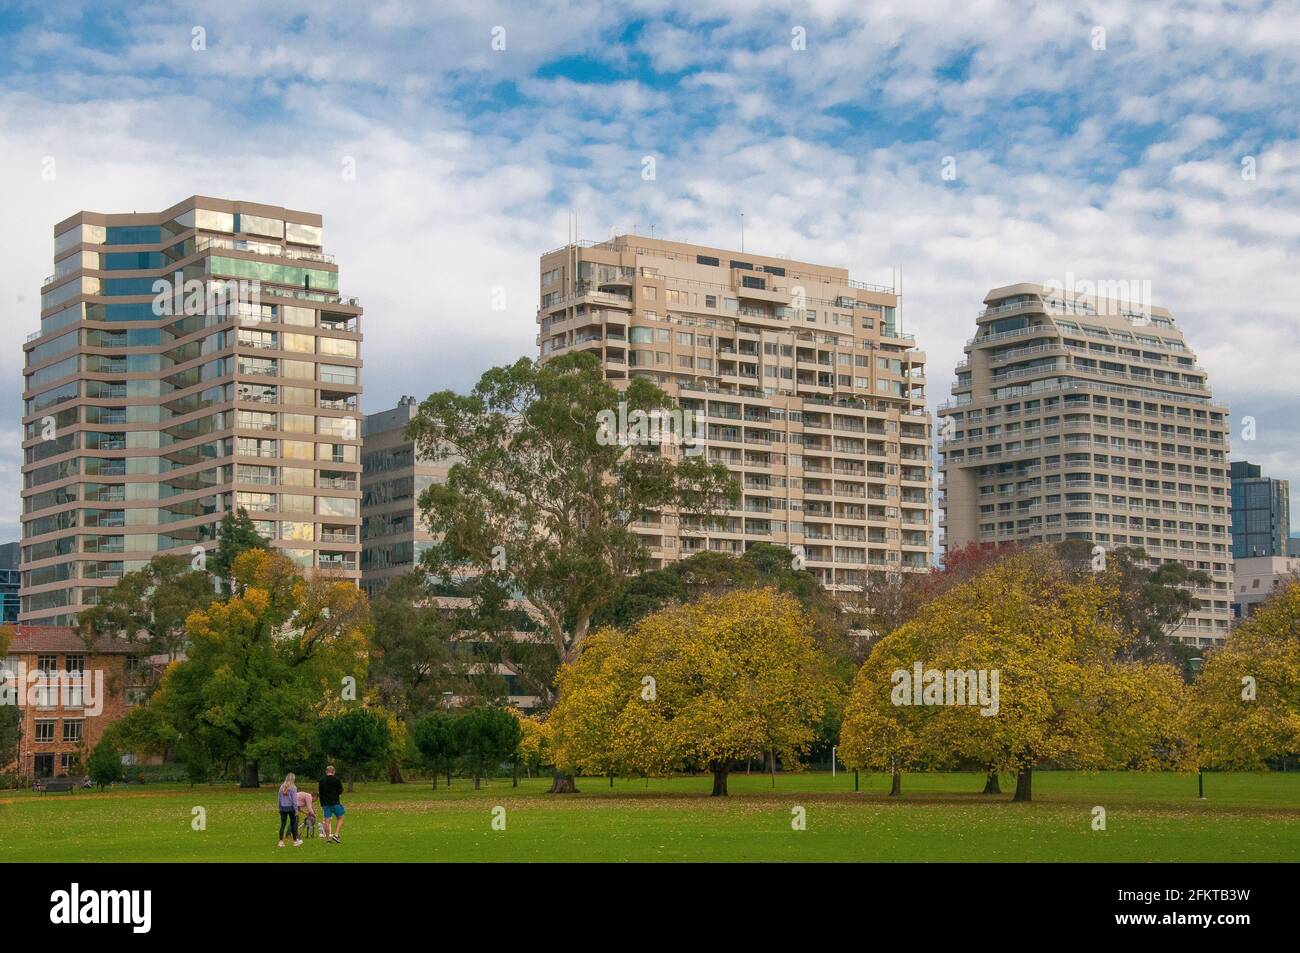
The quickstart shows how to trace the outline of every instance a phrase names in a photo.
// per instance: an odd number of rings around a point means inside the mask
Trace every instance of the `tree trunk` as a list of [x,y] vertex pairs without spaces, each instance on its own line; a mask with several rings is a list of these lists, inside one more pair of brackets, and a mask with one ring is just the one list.
[[350,795],[354,790],[355,775],[350,773],[348,778],[347,791]]
[[985,786],[982,793],[988,795],[993,794],[1001,794],[999,774],[997,771],[990,771],[987,777]]
[[892,772],[891,783],[891,788],[889,796],[901,796],[901,773],[897,768]]
[[518,782],[519,778],[518,773],[518,761],[516,758],[512,763],[512,787],[518,787]]
[[474,789],[478,791],[481,787],[481,775],[480,771],[476,769],[474,773]]
[[776,776],[777,758],[774,749],[772,749],[769,754],[770,760],[770,768],[772,787],[775,787]]
[[552,786],[547,793],[558,794],[578,793],[574,776],[561,774],[558,770],[553,770],[553,781]]
[[400,763],[395,760],[389,763],[388,768],[389,784],[405,784],[404,777],[402,776]]
[[722,763],[716,763],[711,766],[713,777],[713,787],[711,795],[715,797],[722,796],[728,796],[728,790],[727,786],[730,764],[726,762]]
[[1013,799],[1014,802],[1028,802],[1032,800],[1032,767],[1028,767],[1020,770],[1017,775],[1016,782],[1016,787]]
[[435,791],[437,787],[438,773],[436,769],[432,773],[432,789]]
[[259,787],[259,777],[258,762],[254,760],[244,759],[242,776],[240,784],[240,788],[255,788]]
[[452,771],[449,765],[446,770],[446,784],[449,789],[451,784],[452,778]]

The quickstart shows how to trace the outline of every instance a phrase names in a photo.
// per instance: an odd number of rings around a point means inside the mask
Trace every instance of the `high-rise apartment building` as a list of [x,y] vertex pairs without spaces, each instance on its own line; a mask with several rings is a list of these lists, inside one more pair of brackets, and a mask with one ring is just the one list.
[[1190,644],[1209,647],[1225,637],[1230,623],[1232,558],[1229,530],[1228,409],[1212,398],[1206,376],[1168,311],[1099,297],[1071,294],[1035,284],[1017,284],[989,291],[977,320],[977,334],[966,343],[967,359],[958,365],[953,401],[939,406],[943,438],[941,471],[946,548],[953,549],[970,543],[1088,541],[1104,547],[1142,547],[1153,561],[1175,560],[1211,574],[1212,586],[1195,590],[1201,606],[1172,634]]
[[359,477],[360,305],[339,293],[336,261],[323,251],[321,215],[252,203],[193,196],[159,213],[104,214],[82,211],[54,227],[54,273],[42,287],[41,328],[25,343],[21,618],[31,624],[67,624],[119,577],[160,553],[191,555],[196,547],[212,548],[222,513],[243,507],[271,541],[303,567],[358,580]]
[[1259,557],[1287,557],[1290,530],[1289,481],[1263,477],[1259,466],[1243,461],[1235,461],[1230,464],[1229,472],[1231,483],[1231,530],[1233,555],[1235,559]]
[[403,396],[394,408],[368,415],[363,419],[362,484],[362,545],[361,556],[362,586],[372,598],[392,579],[413,571],[432,538],[420,514],[418,500],[420,495],[431,483],[444,481],[452,460],[426,461],[417,456],[414,442],[405,435],[405,428],[418,411],[418,402],[414,396]]
[[659,564],[708,549],[738,554],[759,541],[786,545],[803,555],[806,567],[830,587],[859,587],[871,572],[927,569],[932,555],[931,419],[925,408],[925,355],[899,326],[896,289],[851,281],[845,269],[626,234],[605,242],[572,244],[542,255],[538,342],[543,360],[581,349],[596,355],[615,386],[637,376],[652,380],[703,421],[702,448],[709,460],[726,464],[743,488],[743,501],[714,524],[691,514],[650,514],[636,526]]

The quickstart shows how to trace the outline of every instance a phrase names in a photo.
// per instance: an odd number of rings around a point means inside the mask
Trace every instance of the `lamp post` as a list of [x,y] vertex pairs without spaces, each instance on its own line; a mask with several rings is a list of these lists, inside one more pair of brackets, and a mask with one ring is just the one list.
[[[1205,661],[1203,657],[1198,656],[1188,659],[1188,667],[1194,676],[1199,676]],[[1202,800],[1206,799],[1204,793],[1204,777],[1203,768],[1198,763],[1198,799]]]

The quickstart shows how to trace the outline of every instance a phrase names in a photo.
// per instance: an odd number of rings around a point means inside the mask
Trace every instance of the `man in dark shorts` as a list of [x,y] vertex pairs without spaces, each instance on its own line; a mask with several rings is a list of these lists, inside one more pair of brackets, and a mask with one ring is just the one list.
[[[341,844],[340,836],[344,820],[345,810],[341,802],[343,787],[341,781],[336,775],[334,765],[329,765],[326,769],[326,775],[319,783],[319,796],[325,827],[325,833],[330,843]],[[332,822],[337,818],[337,826]]]

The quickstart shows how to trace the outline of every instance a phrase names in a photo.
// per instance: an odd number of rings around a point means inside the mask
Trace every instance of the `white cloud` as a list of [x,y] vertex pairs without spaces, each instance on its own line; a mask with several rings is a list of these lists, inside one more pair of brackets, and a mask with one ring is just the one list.
[[[12,67],[0,100],[0,174],[9,185],[0,298],[8,307],[0,341],[0,367],[11,381],[21,370],[21,340],[37,326],[40,278],[51,271],[51,225],[78,210],[160,209],[196,191],[321,211],[344,291],[364,301],[366,411],[390,405],[399,394],[470,385],[481,368],[534,352],[538,254],[565,242],[568,211],[578,211],[585,238],[654,223],[657,235],[735,247],[743,208],[747,248],[847,266],[859,280],[887,281],[896,265],[905,273],[904,321],[928,353],[931,402],[943,400],[985,291],[1013,281],[1075,274],[1153,280],[1157,302],[1173,309],[1220,396],[1271,421],[1248,452],[1300,483],[1300,430],[1293,388],[1299,295],[1300,64],[1283,10],[1251,3],[1239,14],[1218,3],[1089,4],[1077,12],[1031,3],[870,4],[815,2],[793,15],[784,4],[742,2],[645,5],[646,21],[626,47],[616,9],[595,3],[491,4],[432,13],[419,3],[237,2],[183,14],[161,4],[130,8],[124,49],[87,48],[58,15],[7,41]],[[0,462],[1,529],[17,532],[17,463]],[[682,77],[672,85],[634,72],[640,62]],[[190,50],[191,25],[206,26],[208,50]],[[958,180],[940,179],[940,159],[957,156]],[[807,28],[808,50],[789,49],[793,25]],[[492,52],[489,31],[505,26],[508,51]],[[657,179],[640,179],[641,156],[656,155]],[[343,156],[357,159],[356,182],[340,179]],[[1242,180],[1240,159],[1256,156],[1257,179]],[[1094,25],[1107,28],[1107,50],[1090,48]],[[43,157],[56,158],[57,180],[40,179]],[[505,288],[507,310],[490,310],[495,287]],[[577,56],[583,68],[537,70]]]

